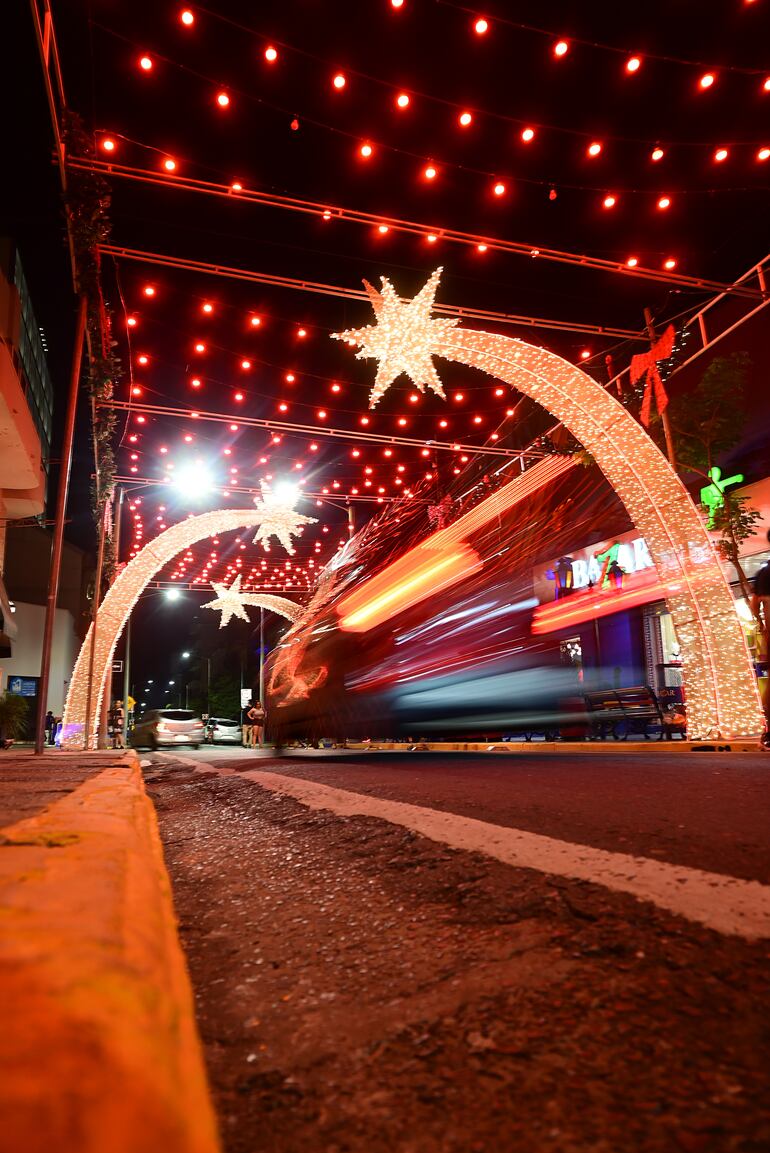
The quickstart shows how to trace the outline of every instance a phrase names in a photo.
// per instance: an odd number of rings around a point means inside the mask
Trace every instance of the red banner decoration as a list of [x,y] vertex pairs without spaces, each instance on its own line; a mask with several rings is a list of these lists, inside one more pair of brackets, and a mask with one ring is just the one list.
[[658,362],[667,359],[672,355],[675,336],[674,325],[670,325],[647,352],[634,355],[630,367],[630,380],[633,385],[644,375],[646,379],[640,417],[642,423],[645,427],[649,427],[652,395],[654,391],[657,410],[661,415],[668,404],[668,399],[658,367]]

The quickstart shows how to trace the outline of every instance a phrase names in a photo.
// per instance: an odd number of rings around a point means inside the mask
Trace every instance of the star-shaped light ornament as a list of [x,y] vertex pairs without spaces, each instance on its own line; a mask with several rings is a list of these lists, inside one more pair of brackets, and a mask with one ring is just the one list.
[[317,523],[317,519],[299,513],[293,508],[300,493],[286,497],[263,486],[261,497],[256,497],[254,501],[260,521],[253,543],[261,543],[269,551],[269,538],[274,536],[291,556],[295,553],[292,536],[299,536],[306,524]]
[[376,324],[332,334],[333,338],[361,346],[356,358],[376,358],[379,363],[374,386],[370,394],[369,408],[373,409],[392,383],[403,373],[409,376],[418,391],[425,392],[426,386],[446,400],[445,393],[432,360],[432,355],[441,355],[442,343],[457,324],[459,318],[435,319],[430,315],[442,271],[440,267],[433,272],[420,292],[410,301],[401,301],[387,277],[381,277],[382,293],[363,281],[375,312]]
[[225,585],[212,581],[212,586],[217,594],[216,599],[206,603],[202,607],[221,611],[220,629],[226,626],[232,617],[236,616],[247,621],[249,618],[244,606],[245,602],[245,595],[240,592],[241,575],[238,574],[229,587]]

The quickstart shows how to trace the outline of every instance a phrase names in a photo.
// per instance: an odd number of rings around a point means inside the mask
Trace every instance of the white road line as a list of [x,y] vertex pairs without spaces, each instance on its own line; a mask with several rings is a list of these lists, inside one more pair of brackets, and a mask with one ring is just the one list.
[[[328,810],[343,816],[372,816],[410,829],[430,839],[461,850],[479,852],[513,866],[532,869],[542,873],[592,882],[611,890],[627,893],[724,934],[755,940],[770,937],[770,888],[760,883],[635,856],[603,850],[416,805],[364,795],[299,778],[257,770],[236,773],[231,769],[222,767],[213,770],[224,777],[233,774],[253,781],[271,791],[290,796],[309,808]],[[179,755],[174,758],[209,772],[214,768],[204,762]]]

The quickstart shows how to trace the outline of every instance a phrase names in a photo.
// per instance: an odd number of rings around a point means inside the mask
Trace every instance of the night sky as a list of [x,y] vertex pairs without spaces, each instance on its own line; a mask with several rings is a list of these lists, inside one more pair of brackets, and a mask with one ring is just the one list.
[[[183,4],[53,0],[67,99],[92,135],[92,156],[153,180],[109,176],[113,246],[354,291],[386,274],[405,297],[414,294],[438,264],[444,267],[438,302],[559,322],[619,329],[625,336],[505,324],[502,317],[465,322],[542,343],[606,382],[608,354],[616,371],[645,346],[643,309],[650,307],[657,327],[682,323],[715,293],[666,279],[668,273],[728,284],[767,254],[770,158],[770,16],[764,0],[625,4],[497,3],[480,11],[443,0],[249,3]],[[161,575],[200,586],[243,572],[246,585],[303,593],[347,534],[346,500],[352,498],[359,525],[385,501],[408,491],[429,502],[475,485],[491,458],[433,450],[431,440],[527,448],[549,425],[534,405],[468,369],[437,362],[448,400],[421,394],[402,376],[372,411],[366,407],[376,368],[328,334],[372,320],[365,301],[188,271],[121,255],[104,257],[104,283],[124,373],[117,399],[171,409],[165,416],[120,411],[118,470],[131,489],[123,537],[138,546],[191,511],[248,504],[262,480],[296,479],[307,494],[298,507],[320,520],[302,536],[295,559],[230,537],[199,544]],[[60,197],[41,73],[26,5],[19,0],[4,14],[21,68],[21,84],[6,72],[10,174],[3,187],[2,229],[19,243],[38,315],[48,339],[61,419],[74,319]],[[748,348],[754,361],[744,458],[759,477],[770,427],[766,313],[717,351]],[[84,413],[79,428],[70,534],[85,547],[94,543],[87,511],[89,443]],[[609,272],[495,249],[494,239],[611,261],[620,270]],[[164,481],[173,471],[206,464],[217,490],[196,504]],[[414,447],[323,437],[313,430],[327,428],[414,438]],[[254,429],[241,423],[250,416],[304,426],[304,431]],[[248,190],[294,200],[293,209],[248,202]],[[672,389],[690,388],[709,358],[672,379]],[[219,195],[180,189],[177,179],[204,182]],[[340,219],[339,209],[374,215],[381,224]],[[631,258],[660,277],[645,279],[626,265]]]

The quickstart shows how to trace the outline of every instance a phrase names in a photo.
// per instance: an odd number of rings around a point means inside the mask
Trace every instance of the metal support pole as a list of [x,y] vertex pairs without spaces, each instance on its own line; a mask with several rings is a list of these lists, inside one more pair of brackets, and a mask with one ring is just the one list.
[[98,616],[101,598],[101,592],[106,536],[106,521],[107,503],[102,506],[96,569],[94,584],[94,597],[92,615],[92,627],[89,657],[84,734],[84,747],[86,751],[90,746],[91,731],[96,718],[92,716],[94,667],[97,636]]
[[131,630],[132,614],[129,614],[126,626],[125,637],[124,673],[123,692],[123,746],[128,747],[129,701],[131,695],[130,690],[131,658]]
[[207,717],[210,717],[211,713],[210,704],[211,670],[211,657],[205,657],[207,670],[206,687],[206,705]]
[[[260,605],[259,644],[259,697],[263,710],[265,709],[264,690],[264,608]],[[260,744],[264,743],[265,731],[264,723],[261,727],[261,731]]]
[[50,676],[50,669],[53,633],[60,578],[64,527],[72,460],[75,420],[86,323],[87,305],[85,296],[81,296],[79,303],[61,455],[61,465],[58,489],[42,647],[34,751],[36,755],[42,754],[45,744],[45,719]]
[[349,537],[352,537],[355,533],[355,520],[353,504],[348,499],[347,504],[348,527]]
[[[113,692],[112,685],[112,662],[108,667],[100,711],[98,747],[106,750],[109,746],[109,717]],[[115,581],[117,574],[117,567],[119,559],[122,511],[124,496],[124,490],[122,486],[118,486],[113,499],[113,531],[114,553],[114,569],[111,584]]]
[[[672,468],[676,472],[677,466],[673,441],[673,437],[667,408],[660,414],[665,438],[667,456]],[[651,346],[655,344],[656,335],[652,319],[652,315],[649,308],[645,308],[644,313],[646,326]]]

